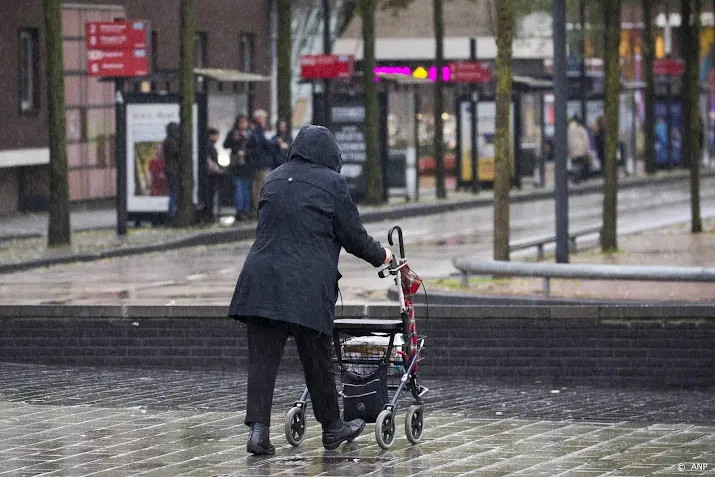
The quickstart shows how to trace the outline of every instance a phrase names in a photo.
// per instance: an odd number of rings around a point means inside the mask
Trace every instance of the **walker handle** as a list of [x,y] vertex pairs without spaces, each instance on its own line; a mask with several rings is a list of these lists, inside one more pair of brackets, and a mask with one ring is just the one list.
[[402,259],[406,259],[403,237],[402,229],[398,226],[393,226],[388,233],[388,241],[391,246],[395,245],[394,244],[393,239],[393,232],[396,230],[398,234],[399,245],[400,255]]

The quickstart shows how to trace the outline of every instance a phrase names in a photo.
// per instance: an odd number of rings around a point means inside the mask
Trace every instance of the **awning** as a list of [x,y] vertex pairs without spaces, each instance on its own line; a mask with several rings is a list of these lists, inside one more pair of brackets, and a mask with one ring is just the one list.
[[549,90],[553,88],[553,82],[550,80],[541,79],[532,77],[514,75],[512,78],[513,86],[521,86],[525,87],[530,90]]
[[231,83],[245,83],[268,82],[272,79],[270,77],[252,73],[246,73],[238,70],[234,70],[213,68],[196,68],[193,73],[197,76],[220,82]]

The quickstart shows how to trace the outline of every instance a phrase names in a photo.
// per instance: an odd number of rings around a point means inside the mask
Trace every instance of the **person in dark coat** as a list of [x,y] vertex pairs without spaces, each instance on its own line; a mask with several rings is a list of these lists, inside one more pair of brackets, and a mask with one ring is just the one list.
[[215,216],[214,212],[215,204],[215,194],[217,190],[218,181],[223,173],[223,169],[218,162],[218,152],[215,146],[219,138],[219,131],[215,128],[209,128],[207,132],[207,141],[202,151],[202,156],[204,159],[204,179],[203,198],[204,206],[202,212],[204,220],[211,223],[215,221]]
[[259,194],[268,173],[277,167],[276,156],[270,141],[266,136],[267,113],[263,110],[259,110],[254,111],[253,120],[253,128],[246,142],[246,152],[253,167],[251,218],[256,219],[259,202]]
[[274,454],[274,448],[268,439],[274,385],[285,342],[289,334],[295,338],[316,418],[322,425],[323,433],[322,440],[324,448],[335,449],[344,441],[354,439],[364,429],[365,421],[358,419],[345,423],[341,420],[331,360],[332,336],[339,278],[338,263],[341,248],[377,267],[391,260],[391,252],[370,236],[363,227],[356,207],[351,199],[345,179],[339,173],[341,166],[341,154],[334,136],[323,126],[305,125],[299,132],[289,151],[287,162],[269,174],[261,191],[256,236],[239,276],[229,310],[229,316],[246,324],[249,356],[246,423],[251,428],[247,449],[252,454]]
[[270,140],[273,147],[277,165],[280,165],[286,162],[288,150],[293,141],[287,120],[281,118],[277,123],[275,136]]
[[246,220],[250,213],[253,168],[246,151],[246,144],[250,134],[248,117],[240,114],[237,118],[232,129],[228,134],[223,144],[223,148],[231,150],[230,161],[230,171],[233,176],[234,186],[234,203],[236,211],[235,218],[237,223]]
[[168,216],[170,220],[175,219],[177,208],[180,161],[180,131],[179,124],[175,122],[170,122],[166,127],[167,136],[163,142],[162,146],[162,150],[164,161],[164,166],[168,184],[169,194]]

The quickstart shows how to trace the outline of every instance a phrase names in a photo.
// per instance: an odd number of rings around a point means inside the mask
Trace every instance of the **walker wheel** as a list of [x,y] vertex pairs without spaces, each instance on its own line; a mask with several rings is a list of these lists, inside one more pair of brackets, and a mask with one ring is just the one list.
[[394,413],[388,409],[384,409],[378,416],[376,422],[375,431],[376,441],[380,447],[386,450],[392,446],[395,438],[395,430]]
[[287,413],[285,421],[285,433],[287,441],[293,446],[296,447],[302,443],[306,435],[306,425],[304,408],[298,406],[294,406]]
[[405,431],[407,439],[413,444],[418,444],[421,439],[423,428],[423,405],[411,405],[405,417]]

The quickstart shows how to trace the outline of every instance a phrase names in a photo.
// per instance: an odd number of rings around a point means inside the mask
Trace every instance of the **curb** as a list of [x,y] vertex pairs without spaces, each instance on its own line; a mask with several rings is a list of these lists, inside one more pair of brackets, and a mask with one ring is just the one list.
[[[243,228],[236,228],[228,230],[209,232],[200,232],[193,236],[169,241],[154,245],[146,245],[114,249],[93,253],[76,254],[0,265],[0,274],[5,274],[58,265],[80,262],[87,262],[177,249],[186,247],[215,245],[253,239],[255,235],[255,227],[250,226]],[[437,214],[474,208],[491,206],[494,201],[493,197],[426,204],[417,203],[395,206],[388,206],[381,210],[370,210],[360,214],[363,223],[373,223],[391,220]],[[664,176],[655,178],[647,177],[636,178],[619,184],[619,190],[626,190],[654,184],[665,184],[689,180],[689,175]],[[510,203],[521,203],[552,198],[555,192],[550,189],[510,196]],[[603,184],[587,184],[576,188],[569,186],[569,196],[579,196],[603,192]],[[715,177],[715,171],[703,171],[700,178]],[[36,237],[32,235],[13,237],[17,239]],[[83,231],[109,229],[104,226],[96,229],[83,229]],[[1,240],[13,240],[12,236]]]

